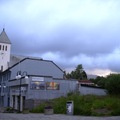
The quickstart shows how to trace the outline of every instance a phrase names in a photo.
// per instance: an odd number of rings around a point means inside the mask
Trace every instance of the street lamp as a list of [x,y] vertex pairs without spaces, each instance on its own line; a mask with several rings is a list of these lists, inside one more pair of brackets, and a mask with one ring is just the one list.
[[4,92],[5,87],[6,89],[6,84],[5,83],[1,83],[0,86],[0,91],[2,92],[3,91]]
[[4,84],[3,82],[3,92],[5,92],[6,86],[5,82]]
[[21,104],[22,106],[21,101],[21,90],[22,78],[28,79],[28,76],[26,71],[20,72],[22,71],[18,71],[17,74],[16,79],[19,80],[20,80],[19,95],[19,112],[21,112]]
[[2,100],[1,98],[1,103],[4,108],[4,103],[5,95],[4,91],[5,93],[6,84],[5,83],[1,83],[0,86],[0,96],[3,96]]

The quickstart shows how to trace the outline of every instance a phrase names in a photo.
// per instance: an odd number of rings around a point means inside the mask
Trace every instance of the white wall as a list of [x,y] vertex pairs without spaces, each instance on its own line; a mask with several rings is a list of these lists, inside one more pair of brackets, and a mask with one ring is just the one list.
[[8,67],[8,62],[10,62],[10,56],[11,44],[0,43],[0,45],[4,46],[2,45],[7,46],[7,50],[6,52],[4,47],[4,50],[0,50],[0,69],[1,71],[1,66],[3,66],[3,71],[7,69]]
[[79,91],[80,89],[80,94],[85,95],[89,94],[96,95],[106,95],[107,94],[105,89],[92,87],[86,86],[82,86],[80,85]]

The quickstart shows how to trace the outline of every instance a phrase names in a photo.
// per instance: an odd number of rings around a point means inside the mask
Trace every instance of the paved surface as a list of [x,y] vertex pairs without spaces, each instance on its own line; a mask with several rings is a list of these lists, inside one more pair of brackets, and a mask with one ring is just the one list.
[[26,114],[12,113],[0,113],[0,120],[120,120],[120,116],[110,117],[92,117],[78,116],[72,116],[57,114],[50,115],[38,114],[30,114],[32,113]]

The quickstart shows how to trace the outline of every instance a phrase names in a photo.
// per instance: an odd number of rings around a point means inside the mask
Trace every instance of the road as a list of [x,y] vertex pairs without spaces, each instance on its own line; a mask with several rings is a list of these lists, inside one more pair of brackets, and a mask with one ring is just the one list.
[[28,113],[30,114],[15,113],[0,113],[0,120],[120,120],[120,116],[110,117],[94,117],[80,116],[74,116],[66,115],[56,114],[50,115],[38,114],[34,114]]

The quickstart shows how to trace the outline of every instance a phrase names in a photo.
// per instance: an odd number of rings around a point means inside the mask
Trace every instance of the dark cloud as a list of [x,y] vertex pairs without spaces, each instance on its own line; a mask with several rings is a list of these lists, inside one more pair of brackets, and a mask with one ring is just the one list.
[[44,2],[41,0],[19,1],[13,0],[9,1],[7,0],[5,1],[0,1],[0,11],[1,15],[0,24],[1,32],[3,27],[4,27],[12,43],[12,53],[16,54],[33,56],[44,57],[44,59],[50,59],[54,61],[64,68],[70,69],[74,68],[78,64],[83,64],[84,68],[89,71],[89,70],[100,69],[105,71],[106,70],[119,72],[120,70],[118,66],[120,58],[120,53],[119,55],[120,47],[120,33],[119,35],[120,27],[120,17],[119,13],[120,9],[119,8],[120,2],[112,0],[110,1],[99,1],[93,0],[87,1],[89,0],[83,1],[85,0],[65,1],[63,0],[59,1],[51,0],[51,2],[44,0]]

